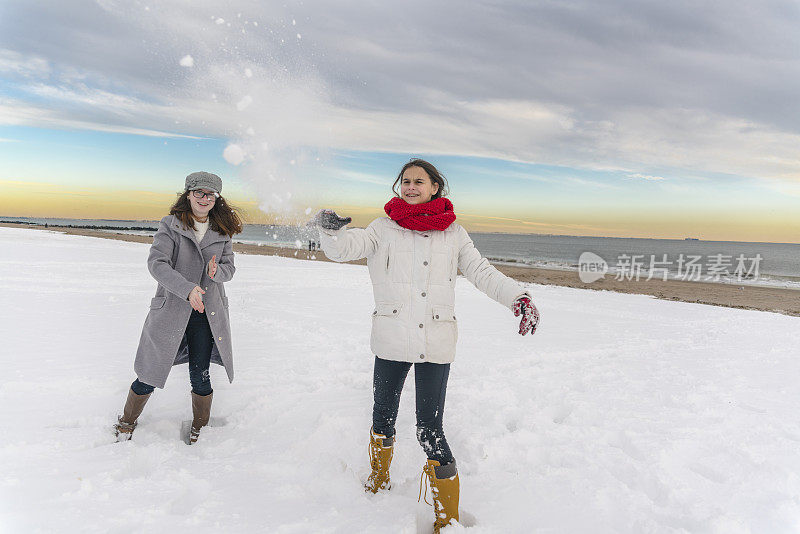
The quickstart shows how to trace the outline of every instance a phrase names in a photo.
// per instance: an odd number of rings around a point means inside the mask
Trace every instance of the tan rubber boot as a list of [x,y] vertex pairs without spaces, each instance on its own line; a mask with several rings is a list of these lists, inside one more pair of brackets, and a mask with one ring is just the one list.
[[189,445],[197,442],[201,428],[208,424],[210,416],[210,412],[213,396],[213,392],[205,396],[200,396],[191,391],[193,417],[192,426],[189,439]]
[[375,433],[371,428],[370,435],[370,442],[369,447],[371,472],[365,485],[365,491],[376,493],[382,489],[388,490],[391,488],[389,472],[393,454],[394,437],[387,437],[384,435]]
[[115,434],[118,441],[123,441],[130,440],[137,425],[137,421],[143,410],[151,394],[138,395],[131,389],[129,389],[127,399],[123,411],[123,415],[118,416],[118,421],[115,427]]
[[460,485],[455,460],[445,466],[441,466],[438,461],[428,459],[423,469],[428,478],[431,488],[433,503],[435,514],[434,533],[438,534],[441,528],[448,526],[452,520],[459,521],[458,509]]

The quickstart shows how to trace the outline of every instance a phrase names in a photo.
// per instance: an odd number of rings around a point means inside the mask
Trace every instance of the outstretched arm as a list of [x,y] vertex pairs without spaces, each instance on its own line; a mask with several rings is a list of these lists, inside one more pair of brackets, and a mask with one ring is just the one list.
[[458,261],[458,267],[467,279],[480,290],[494,300],[512,310],[516,316],[522,315],[519,334],[525,335],[528,331],[534,333],[539,320],[538,312],[532,302],[530,297],[521,284],[497,270],[486,258],[482,257],[464,228],[459,228],[460,243]]
[[374,221],[365,229],[347,229],[343,227],[350,222],[350,218],[341,218],[330,210],[324,210],[317,215],[315,221],[319,227],[321,248],[327,257],[333,261],[340,262],[352,261],[370,256],[377,250],[379,239]]

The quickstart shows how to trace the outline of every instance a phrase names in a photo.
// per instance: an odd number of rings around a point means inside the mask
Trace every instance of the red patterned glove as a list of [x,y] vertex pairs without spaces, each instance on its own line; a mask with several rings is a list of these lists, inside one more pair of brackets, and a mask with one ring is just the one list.
[[519,334],[523,336],[529,332],[533,335],[535,332],[539,322],[539,313],[529,296],[523,295],[515,300],[513,304],[513,311],[515,316],[522,316],[520,323]]

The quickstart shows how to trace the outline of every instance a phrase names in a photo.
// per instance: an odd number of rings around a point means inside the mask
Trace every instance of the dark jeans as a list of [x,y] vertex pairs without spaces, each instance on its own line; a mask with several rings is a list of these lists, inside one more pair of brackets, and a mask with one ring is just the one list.
[[[440,465],[446,465],[454,460],[442,428],[446,389],[451,364],[415,363],[417,438],[429,459],[439,461]],[[395,435],[395,422],[397,417],[401,393],[405,379],[412,363],[385,360],[375,357],[373,391],[374,396],[373,419],[373,430],[388,437]]]
[[[198,395],[205,396],[213,392],[211,386],[209,370],[213,340],[213,336],[206,315],[192,310],[185,332],[188,344],[189,360],[189,377],[193,392]],[[138,378],[131,384],[131,389],[138,395],[150,394],[155,388],[138,380]]]

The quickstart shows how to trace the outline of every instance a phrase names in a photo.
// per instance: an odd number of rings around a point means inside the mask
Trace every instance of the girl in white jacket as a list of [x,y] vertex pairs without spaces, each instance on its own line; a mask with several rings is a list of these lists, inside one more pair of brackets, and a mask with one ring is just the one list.
[[458,270],[480,290],[521,317],[519,334],[535,333],[540,316],[530,297],[519,283],[496,270],[476,249],[466,231],[456,223],[452,204],[447,198],[447,181],[431,163],[414,158],[402,168],[393,186],[394,198],[384,207],[388,217],[376,219],[366,229],[344,229],[351,219],[338,217],[332,210],[323,210],[317,215],[322,249],[329,259],[342,262],[366,258],[373,286],[375,302],[371,336],[371,349],[375,356],[373,424],[370,439],[371,473],[365,485],[367,492],[390,488],[389,468],[392,458],[396,420],[403,383],[413,362],[415,368],[417,437],[429,459],[423,469],[430,481],[436,514],[435,531],[458,518],[459,481],[455,462],[442,429],[445,396],[450,364],[454,359],[457,337],[457,321],[454,309],[454,291]]

